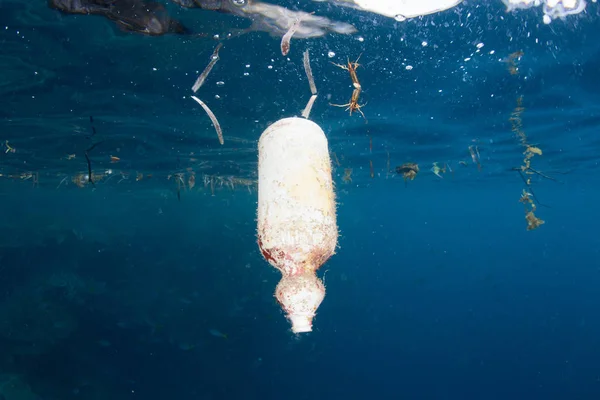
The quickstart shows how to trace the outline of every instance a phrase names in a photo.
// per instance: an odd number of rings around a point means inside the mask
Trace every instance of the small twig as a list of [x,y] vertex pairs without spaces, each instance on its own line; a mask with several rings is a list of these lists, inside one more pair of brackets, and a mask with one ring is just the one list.
[[[513,167],[512,170],[517,171],[525,171],[523,172],[531,171],[531,173],[538,175],[543,178],[559,183],[564,183],[557,179],[550,176],[545,173],[543,173],[530,167]],[[567,172],[559,171],[556,171],[551,173],[562,174],[564,175],[569,173],[572,171],[565,171]]]
[[86,150],[85,151],[85,157],[87,162],[88,170],[88,182],[95,186],[95,184],[93,180],[92,173],[91,161],[89,157],[89,152],[93,150],[96,146],[102,143],[103,142],[98,142],[94,144],[91,147]]
[[559,182],[558,180],[549,176],[534,169],[530,167],[526,169],[540,176],[549,180],[556,181],[554,182]]
[[85,153],[85,157],[87,161],[88,171],[88,182],[95,186],[95,184],[92,178],[92,175],[91,162],[89,157],[87,151]]
[[[89,157],[89,152],[91,152],[98,144],[102,143],[102,141],[94,144],[92,146],[85,150],[85,156],[88,168],[88,182],[95,186],[95,184],[93,180],[92,173],[91,161]],[[93,124],[94,124],[94,120],[93,116],[90,115],[89,120],[91,125],[92,131],[92,136],[96,135],[96,130]],[[92,137],[87,137],[90,138]]]

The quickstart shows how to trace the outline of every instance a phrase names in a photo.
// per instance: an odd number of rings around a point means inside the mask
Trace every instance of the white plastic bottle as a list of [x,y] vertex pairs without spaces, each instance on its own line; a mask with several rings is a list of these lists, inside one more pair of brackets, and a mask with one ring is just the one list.
[[282,273],[282,278],[276,289],[275,295],[291,322],[293,333],[312,331],[312,320],[325,294],[325,287],[315,272],[334,254],[337,245],[338,231],[336,219],[336,208],[327,138],[322,129],[314,122],[301,118],[284,118],[269,126],[261,135],[258,146],[258,245],[265,259]]

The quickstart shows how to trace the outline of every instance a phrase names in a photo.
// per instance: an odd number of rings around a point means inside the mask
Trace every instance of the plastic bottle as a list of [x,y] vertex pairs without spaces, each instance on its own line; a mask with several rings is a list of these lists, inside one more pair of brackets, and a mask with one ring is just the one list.
[[258,245],[265,259],[282,273],[282,278],[276,289],[275,296],[286,313],[292,325],[292,331],[296,333],[311,331],[313,318],[325,295],[325,286],[315,273],[334,253],[338,236],[335,199],[327,139],[322,129],[314,122],[301,118],[284,118],[269,126],[261,135],[258,146]]

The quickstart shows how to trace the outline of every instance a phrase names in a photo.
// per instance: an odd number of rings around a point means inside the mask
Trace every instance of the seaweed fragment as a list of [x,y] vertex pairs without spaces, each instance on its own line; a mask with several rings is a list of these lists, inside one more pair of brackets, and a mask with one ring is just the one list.
[[402,174],[403,178],[404,178],[405,186],[407,186],[407,181],[410,180],[414,180],[418,174],[419,170],[418,164],[414,163],[405,163],[401,165],[396,167],[396,171],[398,174]]
[[523,173],[523,171],[521,167],[513,167],[512,171],[513,170],[518,172],[526,186],[529,192],[529,193],[535,202],[539,205],[543,207],[549,208],[551,207],[541,203],[535,194],[532,187],[531,188],[531,183],[530,179],[526,178]]
[[350,168],[346,168],[344,171],[344,175],[342,179],[344,183],[351,183],[352,181],[352,171],[354,171]]
[[519,201],[524,204],[525,210],[525,218],[527,222],[527,230],[534,230],[546,222],[535,216],[536,207],[536,203],[545,207],[549,207],[540,202],[532,188],[531,175],[536,174],[545,178],[556,181],[555,179],[532,168],[531,165],[531,159],[535,156],[542,156],[543,152],[539,147],[530,145],[528,142],[527,137],[523,129],[521,115],[525,109],[523,106],[523,96],[519,96],[516,102],[516,106],[509,119],[513,131],[519,140],[521,145],[525,148],[522,166],[512,168],[518,172],[528,190],[523,189],[521,196]]
[[536,229],[546,222],[535,216],[536,206],[534,202],[531,197],[532,197],[532,193],[523,190],[519,201],[525,205],[525,218],[527,222],[527,229],[528,231]]
[[507,65],[507,69],[511,75],[517,75],[519,70],[518,69],[518,61],[523,57],[524,53],[524,52],[520,50],[512,53],[506,58],[503,60]]

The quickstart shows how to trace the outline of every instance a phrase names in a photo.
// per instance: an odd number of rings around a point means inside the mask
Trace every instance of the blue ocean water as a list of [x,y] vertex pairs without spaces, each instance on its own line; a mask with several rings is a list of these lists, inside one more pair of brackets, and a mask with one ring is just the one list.
[[[583,13],[543,24],[540,9],[507,12],[502,2],[465,2],[450,10],[403,22],[326,3],[279,1],[286,8],[310,11],[353,24],[358,33],[292,40],[289,55],[281,56],[280,37],[254,31],[223,41],[220,58],[197,95],[211,107],[222,127],[226,144],[220,145],[211,122],[199,105],[190,99],[192,85],[209,61],[217,40],[212,36],[250,25],[242,18],[204,10],[189,10],[165,3],[169,11],[198,35],[145,36],[120,30],[113,22],[99,16],[69,15],[48,8],[45,1],[1,0],[0,5],[0,146],[0,205],[0,398],[12,399],[400,399],[600,399],[600,324],[597,318],[600,263],[598,164],[599,157],[600,81],[599,7],[591,1]],[[273,294],[281,274],[262,259],[256,242],[257,142],[265,128],[282,117],[299,116],[311,95],[302,64],[302,52],[308,48],[319,94],[310,116],[328,135],[338,205],[339,249],[319,271],[328,289],[310,334],[294,335]],[[347,102],[353,89],[347,72],[332,65],[359,58],[362,116],[328,104]],[[524,190],[531,196],[543,225],[529,231],[521,198]],[[418,163],[420,172],[406,182],[395,168],[405,163]],[[523,173],[525,143],[542,150]],[[443,169],[436,177],[433,162]]]

